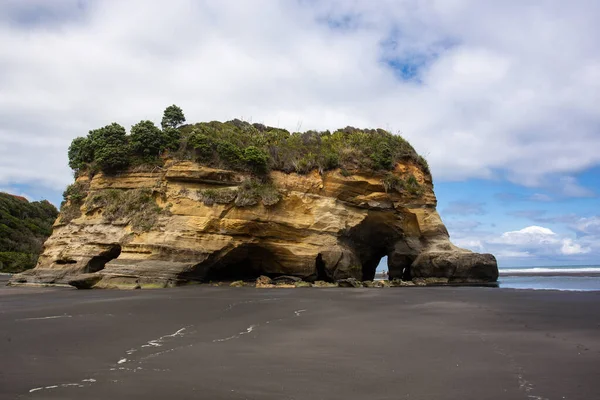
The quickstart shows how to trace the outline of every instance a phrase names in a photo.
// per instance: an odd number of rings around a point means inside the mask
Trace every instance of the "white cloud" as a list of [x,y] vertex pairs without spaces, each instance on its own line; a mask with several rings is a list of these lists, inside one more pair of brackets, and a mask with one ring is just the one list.
[[[324,129],[350,125],[400,130],[429,160],[436,180],[502,176],[521,184],[536,186],[551,185],[544,177],[555,176],[564,193],[574,196],[590,195],[569,176],[600,162],[600,127],[600,27],[596,22],[600,7],[596,1],[563,2],[507,1],[500,2],[458,1],[310,1],[284,2],[264,0],[234,2],[173,0],[168,3],[140,1],[92,1],[23,2],[11,0],[0,5],[0,149],[0,182],[34,182],[51,187],[66,185],[72,178],[66,165],[66,148],[72,139],[113,120],[128,126],[144,118],[159,121],[163,107],[175,102],[182,107],[190,121],[241,118],[294,129]],[[392,60],[418,69],[415,78],[404,81],[385,63]]]
[[[499,258],[535,258],[539,259],[543,258],[562,259],[566,257],[587,254],[592,252],[594,247],[593,243],[586,241],[577,241],[569,237],[558,234],[548,228],[540,226],[530,226],[519,230],[505,232],[500,235],[487,234],[483,236],[479,234],[477,239],[467,235],[455,240],[458,245],[479,252],[490,252],[494,254]],[[472,235],[478,234],[473,231]]]
[[533,244],[537,245],[548,244],[554,244],[558,240],[556,234],[550,229],[538,226],[530,226],[517,231],[504,232],[498,239],[494,240],[495,243],[498,243],[512,245],[528,245]]
[[600,237],[600,216],[594,216],[590,217],[579,218],[572,226],[578,233],[585,235],[595,235]]
[[563,239],[561,250],[562,254],[566,255],[583,254],[589,253],[592,250],[589,248],[585,248],[580,245],[581,244],[575,243],[574,243],[572,239]]

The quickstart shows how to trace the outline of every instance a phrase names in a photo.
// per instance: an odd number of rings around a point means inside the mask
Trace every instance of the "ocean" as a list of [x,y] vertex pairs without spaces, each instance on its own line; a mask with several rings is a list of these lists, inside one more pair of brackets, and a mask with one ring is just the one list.
[[500,268],[499,284],[501,288],[526,289],[549,290],[574,291],[600,291],[600,266],[540,266],[536,267],[524,267]]

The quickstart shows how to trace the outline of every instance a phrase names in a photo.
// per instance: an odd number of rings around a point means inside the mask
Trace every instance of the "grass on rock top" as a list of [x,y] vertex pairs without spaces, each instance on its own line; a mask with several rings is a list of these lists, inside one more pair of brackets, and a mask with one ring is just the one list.
[[[91,176],[99,170],[111,174],[126,170],[132,166],[151,165],[160,165],[165,155],[176,160],[191,160],[209,166],[250,172],[258,176],[265,176],[271,169],[286,172],[308,173],[313,170],[323,171],[340,168],[344,171],[379,171],[392,170],[398,162],[411,162],[429,174],[427,161],[403,138],[381,129],[360,129],[348,127],[332,131],[319,131],[293,132],[257,123],[253,124],[236,119],[226,122],[215,121],[184,125],[185,118],[180,108],[171,105],[165,112],[161,130],[148,120],[142,121],[132,127],[129,135],[122,125],[114,123],[90,131],[87,136],[74,139],[69,149],[69,164],[78,174],[85,173]],[[175,119],[173,109],[177,110]]]

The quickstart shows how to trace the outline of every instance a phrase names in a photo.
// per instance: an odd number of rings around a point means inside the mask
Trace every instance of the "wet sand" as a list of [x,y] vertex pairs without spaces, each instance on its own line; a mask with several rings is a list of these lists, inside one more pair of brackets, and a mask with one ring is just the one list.
[[0,288],[0,399],[278,399],[600,399],[600,292],[565,292],[451,287],[368,289],[270,289],[191,287],[159,290],[117,291],[83,291],[55,288]]

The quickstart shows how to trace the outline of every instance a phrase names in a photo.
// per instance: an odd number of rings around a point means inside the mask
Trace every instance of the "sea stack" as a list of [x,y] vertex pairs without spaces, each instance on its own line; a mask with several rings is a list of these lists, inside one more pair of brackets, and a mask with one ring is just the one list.
[[188,159],[169,152],[162,155],[160,165],[128,168],[115,173],[82,170],[69,190],[52,234],[46,242],[36,267],[12,278],[12,284],[72,284],[77,287],[112,288],[168,287],[194,282],[250,280],[262,275],[273,277],[285,275],[308,281],[336,281],[344,279],[371,280],[382,257],[388,256],[389,279],[430,281],[437,283],[489,283],[498,280],[498,267],[493,255],[476,253],[454,246],[438,213],[431,175],[426,165],[414,158],[396,159],[387,170],[366,169],[358,165],[346,165],[328,169],[316,167],[300,172],[272,168],[257,175],[256,170],[218,167],[197,159]]

